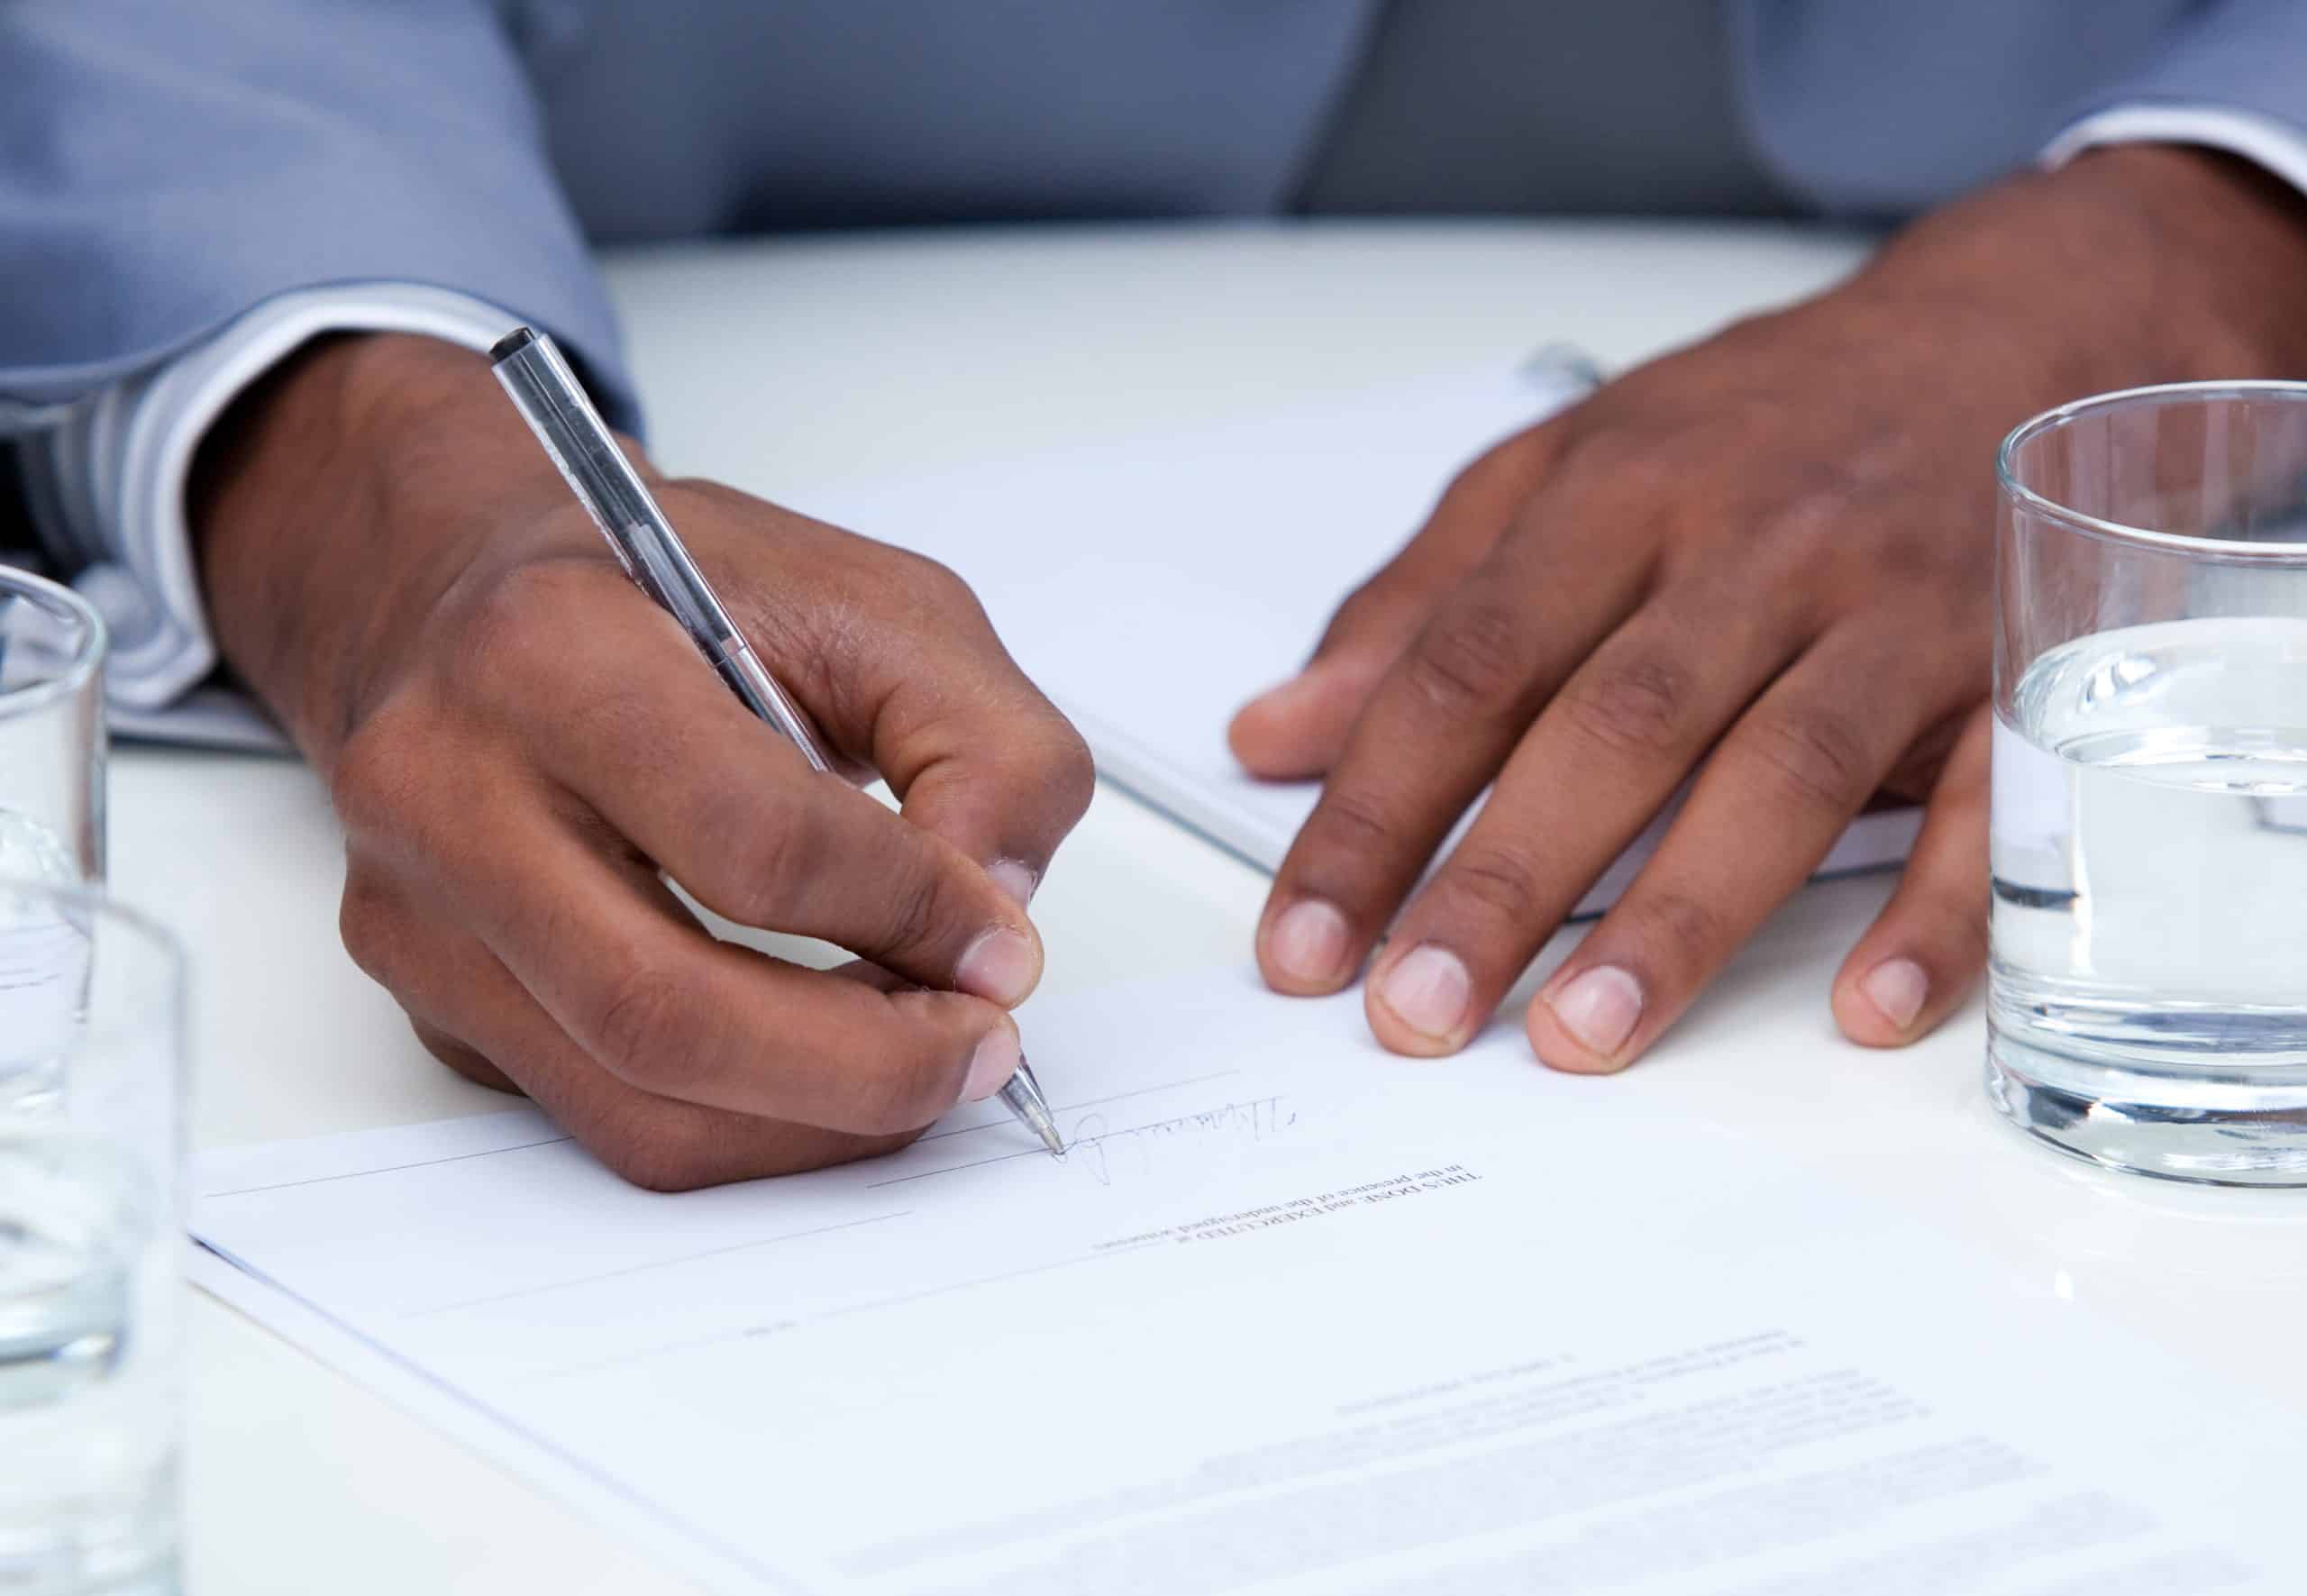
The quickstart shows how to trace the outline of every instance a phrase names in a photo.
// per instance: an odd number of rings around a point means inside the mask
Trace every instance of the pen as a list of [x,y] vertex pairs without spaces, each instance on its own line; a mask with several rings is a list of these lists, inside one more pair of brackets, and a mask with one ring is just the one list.
[[[523,325],[498,340],[490,351],[496,376],[613,549],[629,577],[682,626],[709,664],[750,711],[789,739],[816,772],[831,773],[831,765],[810,723],[771,674],[743,637],[589,400],[550,336]],[[998,1097],[1054,1155],[1065,1149],[1040,1087],[1023,1060]]]

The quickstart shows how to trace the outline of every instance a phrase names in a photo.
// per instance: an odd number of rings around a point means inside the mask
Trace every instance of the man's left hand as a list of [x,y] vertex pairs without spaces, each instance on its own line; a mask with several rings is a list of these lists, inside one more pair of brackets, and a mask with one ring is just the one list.
[[[1256,935],[1261,970],[1279,991],[1322,994],[1349,983],[1391,925],[1365,992],[1371,1026],[1396,1052],[1440,1055],[1466,1044],[1584,891],[1686,781],[1689,800],[1630,889],[1543,988],[1527,1022],[1538,1057],[1568,1071],[1621,1069],[1655,1043],[1877,794],[1929,805],[1901,885],[1835,978],[1832,1008],[1847,1035],[1879,1046],[1916,1038],[1959,1006],[1975,980],[1985,949],[1987,723],[1992,602],[1993,450],[2030,414],[2087,393],[2161,380],[2297,373],[2307,361],[2307,212],[2295,195],[2226,157],[2144,145],[2087,155],[2059,172],[2015,178],[1916,223],[1843,287],[1647,364],[1473,463],[1400,554],[1342,606],[1305,672],[1245,707],[1230,732],[1236,756],[1258,775],[1326,778],[1325,793],[1280,871]],[[1471,830],[1422,887],[1420,874],[1469,803],[1496,784]]]

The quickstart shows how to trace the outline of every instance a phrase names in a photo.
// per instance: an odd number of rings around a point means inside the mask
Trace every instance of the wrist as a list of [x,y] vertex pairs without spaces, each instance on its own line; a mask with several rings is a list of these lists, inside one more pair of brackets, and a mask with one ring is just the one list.
[[2076,203],[2130,221],[2137,269],[2131,278],[2131,301],[2144,323],[2165,333],[2158,358],[2170,372],[2149,380],[2302,375],[2307,365],[2307,201],[2295,189],[2249,162],[2220,151],[2174,145],[2138,144],[2088,151],[2049,178],[2071,190]]
[[479,551],[489,527],[565,502],[568,490],[488,375],[484,357],[447,342],[416,335],[369,334],[317,340],[244,392],[204,442],[187,492],[187,513],[211,620],[223,655],[324,771],[399,640],[406,639]]
[[1854,292],[1903,315],[1955,330],[1974,328],[1994,346],[2031,346],[2046,406],[2093,392],[2159,382],[2301,374],[2307,358],[2307,200],[2257,168],[2218,151],[2141,143],[2092,150],[2056,171],[2020,175],[1914,223],[1850,285]]

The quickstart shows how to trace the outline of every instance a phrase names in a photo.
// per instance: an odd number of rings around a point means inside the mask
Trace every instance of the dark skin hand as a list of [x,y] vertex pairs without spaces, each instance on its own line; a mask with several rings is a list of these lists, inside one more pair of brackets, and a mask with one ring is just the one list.
[[[355,960],[394,994],[433,1053],[473,1080],[526,1091],[606,1163],[636,1183],[667,1190],[803,1169],[897,1147],[955,1104],[998,1090],[1019,1056],[1012,1008],[1038,980],[1043,953],[1025,901],[1090,795],[1092,766],[1079,736],[1009,661],[969,590],[942,568],[707,482],[653,480],[653,490],[765,661],[856,771],[885,776],[904,812],[820,773],[740,707],[676,626],[628,581],[478,356],[422,337],[378,335],[315,345],[241,403],[198,462],[191,506],[212,616],[225,652],[327,780],[349,839],[341,929]],[[660,870],[731,920],[832,941],[870,961],[837,972],[809,970],[714,941],[666,889]]]
[[[1400,1053],[1443,1055],[1467,1043],[1586,889],[1685,780],[1689,801],[1630,889],[1543,986],[1526,1024],[1538,1058],[1565,1071],[1617,1071],[1654,1044],[1875,796],[1929,802],[1925,827],[1894,896],[1842,963],[1830,1000],[1843,1033],[1871,1046],[1912,1041],[1959,1007],[1983,967],[1995,445],[2017,422],[2074,397],[2157,381],[2290,375],[2307,368],[2307,214],[2293,193],[2221,156],[2147,145],[2088,154],[2057,173],[2016,177],[1913,224],[1844,286],[1646,364],[1473,463],[1402,552],[1342,606],[1305,671],[1239,712],[1230,739],[1244,766],[1268,778],[1325,777],[1325,794],[1279,872],[1256,935],[1265,980],[1282,993],[1325,994],[1352,982],[1373,953],[1364,1005],[1377,1038]],[[1455,818],[1494,780],[1488,807],[1427,883],[1416,883]]]

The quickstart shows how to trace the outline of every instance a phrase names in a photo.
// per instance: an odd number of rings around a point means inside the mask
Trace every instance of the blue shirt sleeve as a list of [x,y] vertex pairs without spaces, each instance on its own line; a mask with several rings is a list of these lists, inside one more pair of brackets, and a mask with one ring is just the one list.
[[2278,123],[2307,139],[2307,6],[2297,0],[2211,0],[2192,8],[2184,20],[2172,26],[2149,58],[2071,108],[2070,121],[2117,107],[2156,105],[2205,107],[2246,114]]
[[70,403],[171,359],[274,295],[341,283],[397,281],[445,287],[499,306],[551,332],[570,351],[611,419],[634,427],[637,412],[603,283],[546,159],[536,105],[519,51],[488,0],[11,0],[0,17],[0,418]]

